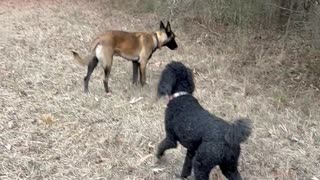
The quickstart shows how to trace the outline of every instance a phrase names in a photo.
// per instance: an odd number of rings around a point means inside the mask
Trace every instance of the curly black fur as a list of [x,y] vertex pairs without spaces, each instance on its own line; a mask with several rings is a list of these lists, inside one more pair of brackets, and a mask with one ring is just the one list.
[[192,168],[193,167],[196,180],[208,180],[211,169],[219,165],[222,172],[228,179],[236,180],[240,180],[241,176],[237,169],[240,152],[240,143],[245,142],[251,133],[251,121],[248,119],[238,119],[232,125],[222,119],[211,114],[201,106],[197,100],[192,96],[195,86],[193,80],[192,71],[181,63],[174,61],[167,65],[162,73],[158,87],[158,96],[169,96],[177,92],[182,91],[188,92],[189,94],[177,97],[169,101],[165,114],[165,124],[166,136],[159,145],[157,153],[157,159],[161,157],[167,149],[176,148],[178,142],[186,148],[187,152],[181,175],[184,178],[190,176]]

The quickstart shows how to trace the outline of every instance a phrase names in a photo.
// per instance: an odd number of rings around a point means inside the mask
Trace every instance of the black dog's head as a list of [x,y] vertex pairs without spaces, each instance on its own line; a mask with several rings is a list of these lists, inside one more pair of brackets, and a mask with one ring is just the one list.
[[186,93],[192,94],[195,88],[195,87],[193,79],[193,75],[192,70],[184,65],[183,63],[175,61],[172,61],[172,62],[168,64],[162,72],[160,80],[158,84],[158,89],[157,91],[158,97],[165,96],[170,96],[175,93],[181,91],[188,92]]
[[166,27],[164,25],[162,21],[160,21],[160,31],[165,32],[165,33],[167,37],[164,41],[164,42],[163,46],[167,46],[169,49],[173,50],[177,49],[178,46],[175,40],[175,35],[171,29],[170,23],[168,21]]

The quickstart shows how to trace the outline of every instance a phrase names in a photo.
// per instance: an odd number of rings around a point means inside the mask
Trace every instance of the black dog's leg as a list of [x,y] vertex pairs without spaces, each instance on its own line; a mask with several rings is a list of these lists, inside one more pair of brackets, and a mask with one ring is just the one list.
[[132,81],[133,79],[133,84],[136,84],[138,80],[138,76],[139,64],[137,61],[132,61],[133,69],[133,77]]
[[195,154],[195,152],[190,150],[188,150],[186,155],[182,171],[181,176],[182,178],[186,178],[191,175],[192,165],[192,160]]
[[235,164],[231,165],[233,164],[230,164],[226,165],[220,165],[220,168],[225,177],[229,180],[242,180],[242,178],[237,168],[237,165]]
[[161,143],[159,144],[158,149],[156,156],[159,160],[163,155],[164,153],[167,149],[176,148],[177,146],[177,142],[174,140],[169,139],[171,138],[165,137],[167,138],[163,139]]
[[88,86],[90,78],[92,73],[96,67],[98,62],[98,60],[95,56],[91,61],[88,66],[87,74],[84,79],[84,92],[87,93],[88,93]]
[[193,165],[195,177],[196,180],[209,180],[209,176],[211,169],[216,165],[212,164],[211,165],[213,166],[209,166],[205,161],[208,159],[206,159],[203,161],[201,161],[199,157],[196,157],[201,155],[197,154],[195,158],[193,160]]

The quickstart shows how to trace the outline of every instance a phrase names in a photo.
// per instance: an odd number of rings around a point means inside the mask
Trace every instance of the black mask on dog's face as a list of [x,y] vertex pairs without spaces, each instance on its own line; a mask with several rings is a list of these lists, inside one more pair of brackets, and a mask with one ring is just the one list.
[[161,20],[160,25],[160,30],[165,31],[166,34],[168,38],[163,45],[163,46],[167,46],[169,49],[173,50],[177,49],[178,46],[175,40],[175,34],[172,32],[171,27],[169,22],[167,22],[167,24],[166,28]]

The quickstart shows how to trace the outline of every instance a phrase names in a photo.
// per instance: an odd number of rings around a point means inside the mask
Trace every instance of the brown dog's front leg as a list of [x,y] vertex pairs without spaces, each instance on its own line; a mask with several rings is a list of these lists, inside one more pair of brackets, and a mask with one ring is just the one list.
[[133,70],[133,74],[132,79],[133,84],[136,84],[138,80],[138,74],[139,66],[139,62],[135,61],[132,61],[133,68],[132,72]]
[[142,88],[146,83],[146,68],[147,62],[144,60],[143,59],[140,63],[140,69],[139,67],[140,73],[140,81]]

